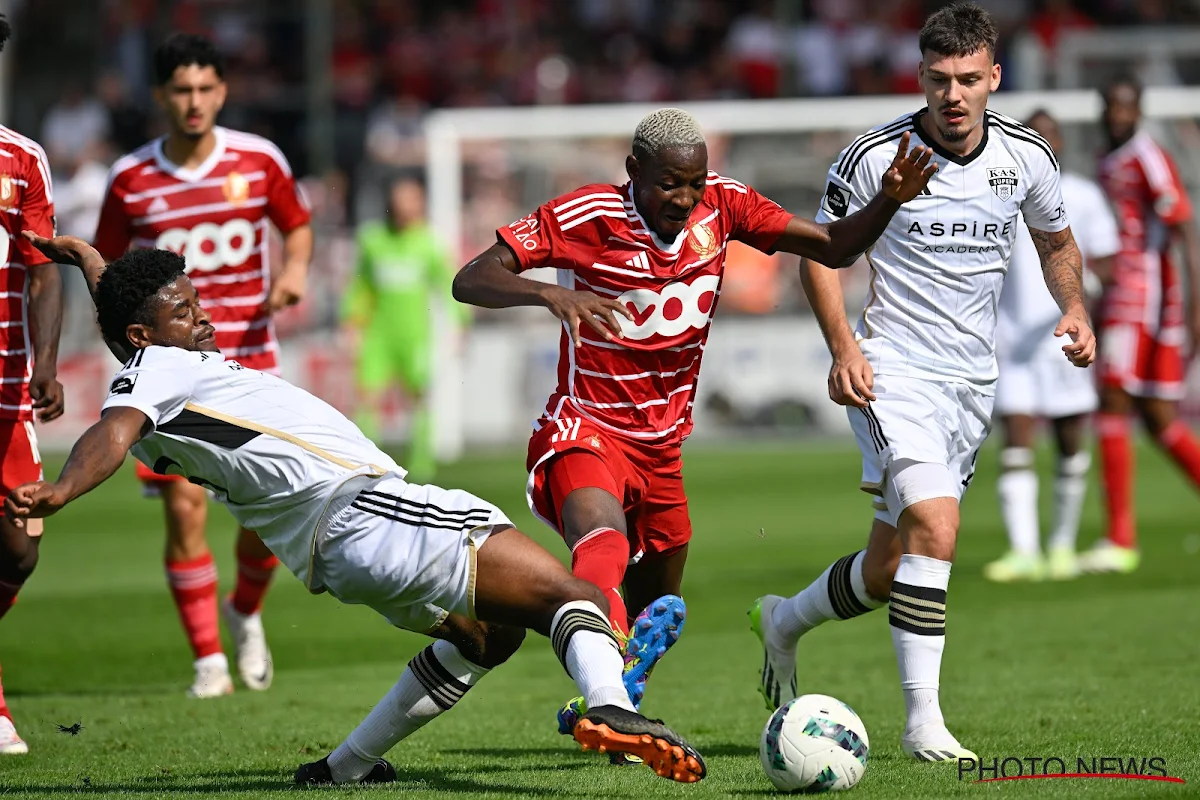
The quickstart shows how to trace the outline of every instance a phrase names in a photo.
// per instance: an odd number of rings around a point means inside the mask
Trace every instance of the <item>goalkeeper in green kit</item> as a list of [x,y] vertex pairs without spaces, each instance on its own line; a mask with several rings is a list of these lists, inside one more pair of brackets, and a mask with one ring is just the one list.
[[437,303],[445,303],[447,312],[462,323],[468,318],[466,308],[453,300],[450,289],[455,270],[447,252],[425,220],[425,193],[422,184],[413,177],[400,177],[389,187],[388,220],[364,224],[357,233],[357,267],[342,304],[342,322],[360,342],[358,361],[359,404],[355,422],[370,439],[379,441],[379,415],[384,393],[395,382],[403,388],[412,402],[413,412],[410,430],[410,451],[404,463],[420,482],[431,478],[435,470],[431,413],[426,399],[431,377],[433,346],[433,309]]

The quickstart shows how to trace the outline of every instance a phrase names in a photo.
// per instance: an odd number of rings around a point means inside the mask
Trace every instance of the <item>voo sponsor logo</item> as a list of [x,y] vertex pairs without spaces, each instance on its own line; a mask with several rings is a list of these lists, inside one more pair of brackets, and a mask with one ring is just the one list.
[[171,250],[185,257],[187,272],[212,272],[222,268],[241,265],[249,258],[256,245],[254,224],[245,219],[231,219],[222,224],[205,222],[190,228],[172,228],[161,233],[155,243],[155,248]]
[[626,339],[643,340],[655,335],[671,337],[681,334],[690,329],[702,328],[708,323],[716,300],[719,278],[715,275],[701,275],[689,284],[681,282],[668,284],[660,293],[647,289],[628,290],[617,298],[617,302],[625,306],[633,316],[633,321],[621,319],[622,331]]

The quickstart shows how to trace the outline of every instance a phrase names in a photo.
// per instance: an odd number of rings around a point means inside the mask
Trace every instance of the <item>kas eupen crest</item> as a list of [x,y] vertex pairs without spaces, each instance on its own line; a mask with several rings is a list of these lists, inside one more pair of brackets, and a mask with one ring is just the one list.
[[1014,167],[995,167],[987,169],[988,181],[994,193],[1003,201],[1007,201],[1013,196],[1018,179],[1018,170]]

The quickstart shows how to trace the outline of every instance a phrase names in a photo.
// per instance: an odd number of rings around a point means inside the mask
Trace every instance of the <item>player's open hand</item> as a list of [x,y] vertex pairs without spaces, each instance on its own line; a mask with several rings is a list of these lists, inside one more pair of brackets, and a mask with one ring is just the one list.
[[96,258],[100,257],[98,253],[90,244],[79,238],[70,236],[57,236],[51,239],[40,236],[32,231],[26,229],[22,234],[36,248],[55,263],[60,264],[82,267],[85,259],[94,254]]
[[828,379],[828,389],[830,398],[836,403],[841,405],[862,408],[867,408],[869,401],[876,400],[873,391],[873,369],[856,344],[846,352],[835,355]]
[[1071,312],[1062,317],[1054,332],[1055,337],[1066,335],[1070,336],[1072,342],[1063,345],[1062,349],[1070,361],[1077,367],[1087,367],[1094,361],[1096,349],[1096,339],[1089,322],[1085,315],[1081,313]]
[[44,423],[49,422],[61,416],[64,411],[64,391],[62,385],[57,379],[53,367],[43,367],[40,362],[34,366],[29,385],[29,391],[33,407],[37,413],[38,421]]
[[905,203],[916,197],[926,186],[938,169],[938,165],[932,161],[933,150],[922,145],[908,150],[911,132],[906,132],[901,136],[897,153],[891,165],[883,176],[882,191],[888,196],[901,203]]
[[558,286],[549,286],[542,296],[546,305],[555,316],[567,324],[573,344],[577,347],[581,344],[580,329],[581,322],[586,324],[608,341],[614,341],[619,338],[623,338],[623,333],[616,315],[621,315],[632,321],[633,316],[629,309],[614,299],[603,298],[590,292],[569,290]]
[[66,501],[65,495],[59,490],[56,484],[44,482],[33,482],[16,487],[5,500],[5,517],[18,528],[25,528],[25,519],[46,517],[55,513],[65,505]]

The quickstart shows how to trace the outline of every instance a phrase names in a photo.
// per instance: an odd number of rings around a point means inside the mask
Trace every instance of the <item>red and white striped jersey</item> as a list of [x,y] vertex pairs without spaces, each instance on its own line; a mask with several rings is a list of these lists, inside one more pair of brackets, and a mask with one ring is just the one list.
[[1114,284],[1106,295],[1105,310],[1106,322],[1150,323],[1154,328],[1176,328],[1182,325],[1182,306],[1178,276],[1169,254],[1170,228],[1192,219],[1192,206],[1171,156],[1145,132],[1138,132],[1128,141],[1101,159],[1097,176],[1116,213],[1121,248],[1114,260]]
[[0,213],[4,228],[0,266],[0,380],[0,420],[29,420],[33,418],[28,388],[33,366],[33,341],[29,331],[26,293],[28,268],[50,262],[21,235],[22,230],[28,229],[48,238],[54,235],[54,211],[50,171],[45,152],[36,142],[0,125]]
[[565,327],[561,336],[557,388],[535,428],[566,417],[584,417],[619,434],[650,441],[680,441],[692,431],[692,409],[703,352],[720,291],[729,238],[769,252],[793,215],[744,184],[710,172],[702,202],[693,209],[687,228],[670,244],[658,239],[635,208],[631,185],[589,185],[544,204],[531,214],[497,231],[498,240],[512,249],[522,269],[556,267],[560,286],[616,299],[633,313],[633,322],[619,316],[624,338],[608,343],[586,325],[581,326],[582,346],[575,348]]
[[164,138],[154,140],[118,160],[112,168],[93,246],[108,260],[115,260],[130,247],[168,249],[184,255],[189,275],[214,323],[218,347],[227,358],[236,358],[251,369],[277,370],[277,346],[271,321],[265,309],[270,283],[268,223],[272,221],[283,234],[309,222],[310,212],[283,154],[273,143],[257,135],[215,127],[216,146],[205,162],[195,169],[185,169],[167,160],[163,150]]

